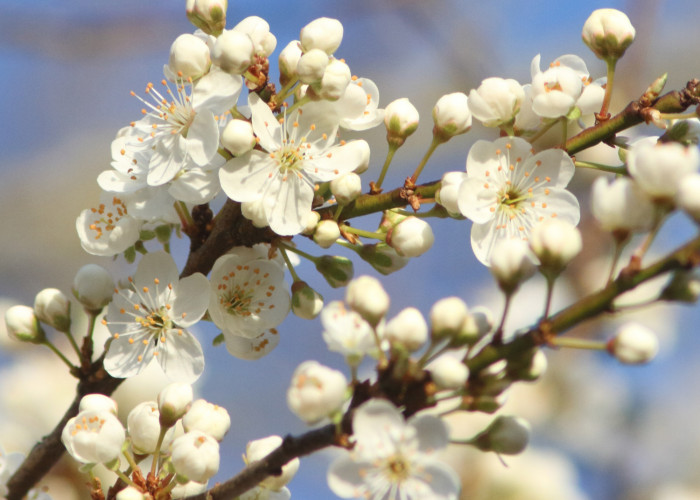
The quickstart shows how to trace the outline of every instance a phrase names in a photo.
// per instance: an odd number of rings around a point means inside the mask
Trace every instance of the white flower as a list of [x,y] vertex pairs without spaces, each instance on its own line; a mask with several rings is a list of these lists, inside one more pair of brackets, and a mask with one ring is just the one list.
[[439,300],[433,305],[430,311],[430,319],[432,334],[438,338],[455,336],[460,333],[469,315],[469,312],[466,303],[461,299],[457,297],[448,297]]
[[116,500],[147,500],[143,493],[138,490],[134,487],[128,486],[116,494]]
[[326,52],[320,49],[312,49],[309,51],[303,53],[298,62],[296,68],[296,72],[299,79],[302,83],[309,84],[319,83],[325,73],[326,68],[331,60]]
[[252,126],[248,121],[238,119],[234,119],[228,122],[221,133],[221,144],[235,156],[239,156],[248,152],[254,147],[256,142]]
[[229,413],[223,407],[213,404],[202,399],[198,399],[192,403],[192,405],[182,419],[183,426],[186,432],[193,430],[199,430],[208,434],[220,442],[228,431],[231,424]]
[[384,114],[384,121],[387,132],[388,139],[392,139],[402,144],[407,137],[414,133],[418,126],[419,122],[419,113],[413,104],[406,98],[400,98],[393,101],[386,106]]
[[637,231],[647,230],[653,222],[654,210],[653,204],[636,183],[627,177],[614,178],[609,184],[605,177],[599,177],[592,183],[591,200],[591,212],[605,231],[627,233]]
[[399,312],[400,313],[388,321],[384,329],[384,336],[391,344],[403,347],[409,351],[415,351],[421,348],[428,339],[428,325],[419,310],[413,307],[408,307]]
[[340,409],[346,398],[347,380],[341,372],[322,365],[315,361],[306,361],[299,365],[292,376],[291,384],[287,392],[287,402],[291,411],[308,424],[313,424],[332,414]]
[[[267,437],[248,442],[244,459],[247,464],[263,459],[270,453],[279,447],[284,442],[280,436],[272,435]],[[284,489],[285,485],[293,478],[299,468],[300,462],[298,458],[294,458],[282,467],[282,474],[275,476],[270,476],[260,483],[261,487],[269,490],[278,491]]]
[[355,311],[368,322],[373,325],[377,325],[381,319],[387,313],[391,299],[382,286],[380,281],[371,276],[363,275],[351,281],[346,290],[346,294],[345,299],[351,309]]
[[332,301],[321,311],[321,320],[323,327],[323,338],[329,350],[342,354],[350,366],[357,366],[365,355],[374,353],[377,349],[372,328],[357,312],[348,310],[341,301]]
[[265,20],[257,16],[250,16],[245,18],[236,25],[233,30],[245,33],[249,36],[254,46],[254,53],[267,58],[275,49],[277,41],[275,36],[270,32],[269,25]]
[[339,205],[345,205],[355,200],[362,192],[362,182],[360,177],[356,172],[351,172],[334,179],[330,184],[330,189]]
[[15,305],[8,308],[5,312],[5,323],[8,336],[18,341],[25,342],[42,343],[45,339],[45,333],[41,327],[34,311],[31,307],[23,305]]
[[486,127],[495,127],[512,122],[518,113],[521,105],[525,98],[524,90],[521,84],[515,80],[493,77],[483,80],[479,87],[470,91],[469,96],[469,108],[473,116],[482,122]]
[[363,159],[364,141],[354,141],[334,146],[335,135],[325,137],[311,124],[307,130],[301,131],[299,123],[300,116],[298,110],[280,124],[265,103],[254,93],[249,96],[253,128],[265,152],[254,150],[242,156],[229,160],[220,171],[221,186],[226,194],[235,201],[246,202],[261,200],[271,229],[282,236],[296,234],[304,229],[313,200],[315,183],[329,181],[358,167]]
[[597,56],[602,59],[619,59],[634,40],[636,32],[627,15],[617,9],[605,8],[595,10],[585,22],[582,31],[582,39]]
[[67,332],[70,326],[70,302],[67,296],[59,290],[54,288],[45,288],[36,295],[34,305],[34,310],[38,319],[60,331]]
[[700,165],[700,154],[696,146],[686,147],[674,142],[668,143],[658,143],[655,138],[646,138],[636,142],[630,147],[627,157],[629,173],[645,193],[655,200],[672,200],[676,195],[684,177],[697,172]]
[[235,75],[243,74],[251,65],[254,54],[255,47],[251,38],[247,33],[237,30],[225,30],[216,40],[212,52],[212,59],[221,69],[230,74]]
[[62,432],[61,439],[69,454],[76,460],[82,463],[108,463],[117,458],[121,452],[121,448],[126,438],[124,428],[115,415],[109,411],[89,410],[81,412],[67,422]]
[[349,66],[343,61],[336,59],[331,59],[325,69],[318,88],[314,87],[320,97],[327,100],[337,100],[344,95],[345,91],[349,84],[352,76]]
[[135,243],[138,239],[142,222],[127,213],[127,207],[123,198],[103,192],[100,204],[94,208],[83,210],[76,220],[76,229],[84,250],[92,255],[105,256],[112,256],[122,252]]
[[314,242],[324,249],[330,248],[337,240],[341,235],[338,223],[334,220],[330,219],[321,220],[316,226],[313,236]]
[[204,358],[200,344],[187,329],[200,320],[207,308],[209,283],[200,272],[178,280],[178,270],[172,258],[164,252],[146,254],[140,262],[128,289],[120,291],[109,306],[105,322],[113,335],[104,362],[105,369],[114,377],[127,378],[139,372],[156,357],[166,375],[171,379],[184,382],[194,382],[204,369]]
[[406,500],[457,500],[460,488],[458,476],[450,467],[434,458],[434,452],[446,446],[449,438],[446,426],[438,417],[427,415],[413,417],[407,422],[392,404],[384,400],[370,400],[355,411],[353,422],[355,445],[351,452],[333,462],[328,472],[328,484],[335,494],[343,498],[365,498],[369,500],[399,499]]
[[117,403],[110,397],[100,394],[89,394],[82,397],[79,404],[79,412],[91,410],[107,411],[117,415]]
[[685,176],[680,184],[676,197],[676,202],[678,206],[692,217],[696,222],[700,221],[700,174],[695,173]]
[[219,444],[214,438],[200,431],[195,430],[186,433],[174,440],[172,444],[171,461],[174,468],[178,475],[183,476],[188,479],[199,483],[203,483],[207,481],[218,471],[220,458],[219,455]]
[[472,250],[481,262],[487,266],[496,240],[510,238],[526,239],[534,223],[547,218],[557,217],[576,225],[580,216],[579,202],[570,192],[564,189],[574,174],[574,164],[566,153],[558,149],[551,149],[534,154],[530,144],[522,139],[504,137],[493,142],[479,141],[472,146],[467,159],[467,178],[460,187],[458,206],[462,214],[473,221],[471,236]]
[[228,350],[232,355],[246,359],[256,359],[271,351],[279,341],[277,331],[273,329],[280,324],[290,310],[290,296],[284,281],[283,268],[273,261],[233,253],[222,256],[215,263],[212,269],[209,304],[209,314],[216,325],[222,330]]
[[472,122],[472,115],[470,111],[466,94],[459,92],[444,95],[439,99],[433,108],[432,114],[434,122],[434,133],[446,140],[456,135],[466,133],[471,128]]
[[531,277],[535,271],[535,264],[530,251],[526,242],[518,239],[501,239],[495,243],[491,255],[490,264],[490,269],[504,293],[508,295],[514,292],[519,286],[524,281]]
[[146,107],[141,111],[146,115],[141,120],[132,123],[132,129],[127,135],[127,148],[152,149],[152,154],[148,163],[147,183],[151,186],[159,186],[171,181],[183,168],[200,167],[207,167],[215,157],[219,144],[219,127],[216,116],[221,115],[236,104],[242,85],[240,76],[231,75],[213,66],[210,71],[192,85],[192,90],[188,93],[189,86],[186,81],[180,80],[174,85],[174,89],[163,79],[166,97],[150,82],[145,92],[153,99],[153,103],[136,96]]

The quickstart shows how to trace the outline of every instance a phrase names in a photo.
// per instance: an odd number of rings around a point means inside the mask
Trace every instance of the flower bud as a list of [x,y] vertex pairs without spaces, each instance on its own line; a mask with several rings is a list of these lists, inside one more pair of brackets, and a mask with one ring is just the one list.
[[371,265],[376,270],[384,275],[390,274],[404,267],[408,263],[409,258],[398,255],[394,249],[384,243],[377,243],[379,244],[363,245],[358,251],[359,256]]
[[370,149],[369,144],[365,141],[357,141],[356,149],[359,149],[361,158],[357,167],[355,168],[354,173],[361,174],[368,170],[369,166],[370,156]]
[[387,322],[384,329],[384,337],[395,347],[401,347],[410,352],[414,352],[422,347],[428,339],[428,326],[423,316],[417,308],[409,307],[404,309],[396,316]]
[[614,338],[609,341],[607,345],[607,351],[621,362],[627,364],[639,364],[646,363],[653,359],[658,351],[658,340],[656,334],[645,326],[635,323],[628,323],[619,328]]
[[[127,418],[127,427],[132,446],[137,454],[151,454],[155,452],[161,430],[160,419],[160,414],[156,402],[152,401],[147,401],[139,404],[132,409]],[[166,434],[165,438],[160,449],[167,449],[173,438],[173,429],[170,429]]]
[[97,463],[105,464],[117,459],[121,452],[122,446],[126,438],[124,428],[115,415],[108,411],[97,411],[92,410],[82,412],[68,421],[62,432],[61,439],[69,454],[76,460],[82,463],[98,464]]
[[38,319],[43,322],[62,332],[68,332],[71,324],[70,311],[71,304],[67,296],[59,290],[54,288],[48,288],[39,292],[35,297],[34,310]]
[[444,142],[455,136],[468,132],[472,124],[472,116],[468,104],[468,99],[465,93],[457,92],[442,96],[437,102],[433,108],[432,113],[434,124],[433,134]]
[[478,306],[471,310],[467,316],[458,334],[452,337],[449,344],[454,347],[460,347],[466,345],[474,345],[493,329],[493,315],[489,309],[482,306]]
[[[246,447],[246,451],[245,460],[247,464],[263,459],[273,451],[281,446],[283,441],[281,437],[274,435],[249,442]],[[264,487],[271,490],[278,491],[291,481],[299,468],[300,462],[298,458],[294,458],[282,467],[281,475],[270,476],[259,484]]]
[[320,313],[323,308],[323,297],[304,281],[296,281],[292,286],[292,312],[297,316],[301,318],[310,320],[316,318]]
[[193,393],[191,385],[177,382],[169,385],[162,389],[157,398],[160,415],[160,424],[164,427],[171,427],[188,411],[193,399]]
[[290,42],[280,53],[278,59],[278,64],[280,72],[280,83],[285,84],[295,76],[298,63],[302,55],[302,52],[298,41],[295,40]]
[[483,80],[478,88],[470,91],[469,96],[469,107],[472,115],[483,123],[487,127],[494,127],[513,122],[520,109],[522,103],[525,99],[525,92],[522,86],[516,80],[494,77]]
[[696,173],[685,175],[680,183],[678,189],[675,199],[678,206],[680,208],[696,221],[696,223],[700,223],[700,174]]
[[346,397],[347,380],[341,372],[327,367],[315,361],[306,361],[297,367],[293,375],[291,383],[287,393],[287,402],[291,411],[308,424],[313,424],[319,421],[340,409]]
[[638,186],[629,177],[622,177],[615,179],[609,184],[605,177],[599,177],[592,183],[591,200],[591,212],[598,221],[603,229],[625,238],[630,232],[647,230],[653,221],[654,207],[651,201]]
[[219,455],[219,444],[214,438],[200,431],[195,431],[188,432],[174,440],[172,445],[171,460],[173,466],[177,474],[192,481],[203,483],[209,480],[218,471],[220,458]]
[[254,47],[254,53],[261,56],[268,57],[275,50],[277,41],[275,36],[270,33],[269,24],[263,19],[257,16],[249,16],[238,23],[232,30],[247,34],[250,37]]
[[99,311],[111,301],[114,291],[114,282],[109,272],[99,265],[93,264],[88,264],[80,268],[75,277],[73,283],[73,292],[78,301],[89,311]]
[[483,431],[473,438],[472,443],[479,449],[483,451],[493,451],[499,454],[510,455],[520,454],[527,447],[529,440],[531,427],[527,421],[519,417],[501,415],[492,421],[488,428]]
[[386,243],[396,250],[399,255],[407,257],[418,257],[427,251],[432,247],[434,240],[434,236],[431,228],[429,224],[423,220],[413,216],[409,216],[391,229],[387,234]]
[[111,412],[112,414],[117,415],[117,403],[111,398],[105,395],[99,394],[89,394],[82,397],[79,404],[79,412],[94,410],[95,411]]
[[304,53],[308,52],[315,49],[321,50],[330,55],[334,53],[342,42],[343,34],[343,27],[340,21],[330,18],[323,17],[314,20],[305,26],[300,33],[300,39],[301,47]]
[[195,80],[199,78],[209,71],[211,61],[210,50],[205,41],[195,35],[189,34],[182,34],[176,38],[171,46],[168,66],[171,72],[178,78],[186,80],[190,79]]
[[343,287],[353,278],[354,270],[352,261],[345,257],[324,255],[317,258],[315,262],[315,267],[324,277],[331,287],[336,288]]
[[224,30],[226,23],[227,0],[186,0],[186,13],[188,18],[192,24],[206,33],[211,35],[218,36]]
[[480,395],[473,398],[469,398],[464,401],[459,408],[468,411],[478,411],[491,414],[494,413],[504,406],[507,401],[507,394],[504,392],[497,395]]
[[595,53],[598,58],[606,60],[618,60],[635,39],[635,30],[626,14],[615,9],[605,8],[594,10],[584,24],[582,32],[582,38],[585,44]]
[[41,344],[45,339],[45,333],[41,327],[33,309],[27,306],[21,305],[16,305],[7,309],[5,313],[5,318],[6,328],[9,336],[17,341]]
[[252,150],[256,143],[255,137],[251,123],[247,121],[238,119],[234,119],[228,122],[221,133],[220,141],[224,148],[225,148],[235,156],[240,156]]
[[330,248],[337,240],[340,236],[340,230],[338,224],[335,220],[327,219],[319,222],[316,227],[313,235],[313,239],[322,249]]
[[464,387],[469,375],[469,371],[466,365],[457,357],[452,353],[448,352],[439,356],[428,364],[425,369],[431,373],[432,381],[436,384],[439,389],[459,389]]
[[301,232],[301,234],[308,235],[313,235],[314,232],[317,225],[320,221],[320,215],[317,211],[313,210],[307,214],[305,227]]
[[363,275],[351,281],[347,287],[346,291],[345,300],[351,309],[358,313],[372,326],[376,326],[385,315],[389,308],[390,300],[389,296],[384,289],[379,281],[371,276]]
[[700,295],[700,278],[696,272],[685,270],[679,270],[674,273],[671,280],[662,291],[659,297],[660,300],[685,302],[690,303],[695,303]]
[[540,261],[540,268],[546,273],[552,273],[557,276],[582,249],[582,241],[580,231],[573,225],[560,219],[549,219],[535,225],[532,229],[529,240],[530,246],[533,252]]
[[417,110],[410,102],[407,98],[401,98],[391,102],[386,106],[384,116],[384,121],[387,132],[387,140],[391,143],[401,146],[407,137],[414,133],[418,126],[419,122],[419,115]]
[[339,205],[346,205],[356,199],[362,192],[361,178],[357,173],[351,172],[334,179],[330,182],[330,187],[331,191],[335,197],[336,201]]
[[329,63],[329,56],[323,51],[318,49],[314,49],[304,53],[300,58],[296,67],[296,73],[299,79],[302,83],[311,84],[320,81],[323,77],[326,68]]
[[521,359],[512,364],[509,360],[508,367],[508,378],[515,380],[534,381],[538,379],[543,375],[547,368],[548,364],[545,353],[540,349],[533,349],[531,352],[523,353]]
[[320,83],[320,87],[317,92],[320,97],[327,100],[335,101],[344,95],[345,91],[351,80],[352,75],[349,66],[343,61],[336,59],[331,59],[326,67]]
[[440,185],[440,187],[436,193],[436,201],[445,208],[450,216],[456,218],[463,218],[458,206],[458,199],[459,189],[463,181],[468,177],[466,172],[454,171],[456,172],[448,172],[443,175]]
[[260,199],[253,201],[241,203],[241,212],[244,217],[252,222],[253,226],[260,228],[266,227],[269,225],[264,209],[265,199]]
[[146,498],[142,492],[131,486],[127,486],[127,487],[123,489],[116,494],[116,500],[146,500]]
[[218,65],[223,70],[231,74],[241,75],[250,67],[254,53],[254,46],[250,37],[246,34],[238,31],[230,30],[226,30],[217,38],[213,48],[211,56],[214,63]]
[[459,334],[468,316],[468,309],[466,303],[461,299],[457,297],[448,297],[439,300],[433,305],[430,311],[430,319],[432,336],[436,339],[440,339],[448,337],[453,337]]
[[535,266],[532,259],[527,245],[524,241],[517,239],[505,239],[499,241],[495,244],[491,254],[490,269],[492,274],[496,279],[502,291],[507,295],[514,293],[522,282],[531,277],[535,271]]
[[182,419],[183,426],[186,432],[197,430],[201,431],[209,435],[221,443],[231,424],[229,413],[223,407],[213,404],[202,399],[197,399],[192,405]]

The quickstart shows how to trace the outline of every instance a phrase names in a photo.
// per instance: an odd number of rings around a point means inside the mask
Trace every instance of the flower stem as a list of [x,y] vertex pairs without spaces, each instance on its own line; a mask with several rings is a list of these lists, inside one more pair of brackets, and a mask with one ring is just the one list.
[[283,259],[285,262],[294,282],[301,281],[293,266],[285,248],[279,247],[279,249]]
[[165,435],[168,430],[169,429],[161,425],[160,432],[156,445],[155,452],[154,451],[150,472],[154,475],[156,474],[156,470],[159,464],[160,458],[161,448]]
[[550,130],[558,121],[553,119],[547,123],[531,137],[527,138],[528,142],[533,143],[540,138]]
[[279,104],[286,100],[289,95],[290,95],[291,91],[298,81],[298,77],[294,77],[287,82],[280,90],[275,97],[275,101]]
[[605,92],[603,101],[599,115],[603,120],[607,119],[609,107],[611,102],[612,93],[617,59],[615,58],[606,58],[607,72],[607,79],[605,88]]
[[505,293],[505,301],[504,308],[500,322],[500,323],[494,334],[492,343],[497,346],[503,343],[503,331],[506,319],[511,301],[512,293]]
[[576,160],[574,163],[576,167],[593,169],[616,174],[621,175],[629,175],[627,170],[626,165],[614,166],[606,165],[598,163],[584,161],[580,161]]
[[298,108],[311,101],[310,97],[306,96],[294,103],[286,109],[286,113],[288,114],[292,112]]
[[381,188],[383,182],[387,172],[389,166],[393,158],[393,157],[399,146],[396,144],[391,142],[390,141],[386,159],[379,177],[375,185],[377,189]]
[[557,277],[549,274],[545,274],[546,283],[547,289],[545,306],[543,315],[543,319],[547,319],[549,315],[553,293],[554,284]]
[[605,350],[606,348],[607,342],[573,337],[556,337],[550,340],[550,346],[592,350]]
[[277,245],[280,249],[284,249],[292,252],[314,263],[318,261],[318,258],[299,249],[281,240],[277,240]]
[[187,228],[194,225],[194,220],[189,212],[185,203],[181,201],[176,201],[174,204],[174,208],[180,220],[183,229],[186,233]]
[[379,240],[385,242],[386,240],[386,233],[373,232],[360,229],[356,228],[346,225],[341,225],[341,229],[345,232],[365,237]]
[[[429,147],[424,156],[411,177],[411,181],[415,184],[418,178],[428,160],[436,149],[442,142],[434,135],[431,143]],[[379,188],[380,183],[376,184]]]
[[71,371],[78,369],[47,339],[44,339],[43,344],[47,346],[51,350],[66,364]]

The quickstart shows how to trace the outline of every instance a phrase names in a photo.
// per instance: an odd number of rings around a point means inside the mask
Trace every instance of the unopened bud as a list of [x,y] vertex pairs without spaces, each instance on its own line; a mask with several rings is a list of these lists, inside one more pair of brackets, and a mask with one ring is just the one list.
[[315,267],[324,277],[331,287],[336,288],[343,287],[353,278],[354,272],[353,264],[351,260],[345,257],[339,256],[331,256],[325,255],[317,258],[315,262]]
[[193,393],[191,385],[183,383],[172,383],[164,388],[158,395],[158,406],[160,413],[160,422],[163,427],[171,427],[188,411],[193,399]]
[[114,282],[109,272],[99,265],[93,264],[88,264],[80,268],[75,277],[73,283],[73,292],[78,301],[89,311],[98,311],[111,302],[115,287]]
[[340,205],[346,205],[356,199],[361,194],[362,190],[361,178],[357,173],[351,172],[334,179],[330,182],[330,187],[331,191],[336,198],[336,202]]
[[254,53],[254,46],[250,37],[246,34],[238,31],[230,30],[226,30],[217,38],[212,51],[212,60],[223,70],[229,73],[238,75],[243,74],[250,67]]
[[365,275],[351,281],[347,287],[345,299],[350,308],[358,313],[371,325],[376,326],[388,311],[390,300],[389,296],[384,289],[379,281],[375,278]]
[[510,455],[520,454],[527,447],[529,440],[531,427],[527,421],[519,417],[500,415],[485,430],[477,435],[472,441],[475,446],[482,451],[492,451],[499,454]]
[[468,104],[468,99],[465,93],[457,92],[442,96],[437,102],[434,107],[432,113],[434,124],[433,134],[443,142],[445,142],[454,136],[468,132],[472,124],[472,116]]
[[384,329],[384,337],[395,347],[401,347],[410,352],[414,352],[422,347],[428,339],[428,326],[423,316],[418,309],[411,307],[404,309],[396,316],[387,322]]
[[290,387],[287,392],[287,402],[291,411],[308,424],[313,424],[339,410],[344,402],[346,396],[347,380],[341,372],[327,367],[315,361],[306,361],[297,367],[293,375]]
[[657,337],[655,333],[643,325],[635,323],[627,323],[620,328],[614,338],[609,341],[607,345],[607,351],[621,362],[627,364],[641,364],[649,362],[656,356],[659,347]]
[[[282,445],[283,439],[279,436],[274,435],[249,442],[246,446],[245,462],[249,464],[255,461],[264,459],[269,454]],[[260,484],[267,489],[277,491],[284,487],[295,476],[300,464],[299,458],[294,458],[281,467],[281,475],[269,476],[263,481]],[[272,494],[267,498],[272,498]]]
[[322,248],[326,249],[331,247],[337,240],[340,236],[340,230],[338,224],[335,220],[327,219],[319,222],[316,227],[313,236],[313,240]]
[[189,34],[184,34],[177,37],[171,46],[168,66],[171,72],[178,78],[186,80],[190,79],[195,80],[207,73],[211,64],[210,50],[205,41],[195,35]]
[[41,327],[32,307],[21,305],[15,305],[6,310],[5,317],[6,328],[9,336],[17,341],[41,344],[45,339],[45,333]]
[[238,23],[233,30],[247,34],[253,42],[255,54],[262,56],[267,57],[275,50],[277,41],[275,36],[270,32],[269,25],[265,20],[257,16],[249,16]]
[[384,275],[390,274],[404,267],[409,262],[409,258],[398,255],[394,249],[384,243],[377,243],[379,244],[363,245],[358,251],[360,257],[371,265],[376,270]]
[[218,441],[221,442],[230,428],[231,422],[228,412],[222,407],[208,402],[202,399],[195,400],[182,419],[183,426],[186,432],[193,430],[199,430],[208,434]]
[[410,135],[417,129],[419,122],[419,115],[417,110],[410,102],[407,98],[400,98],[388,104],[385,109],[384,120],[385,126],[387,130],[387,140],[391,143],[401,146]]
[[296,281],[292,286],[292,297],[291,302],[292,312],[297,316],[301,318],[310,320],[316,318],[320,313],[324,305],[322,296],[312,288],[305,281]]
[[48,288],[39,292],[35,297],[34,310],[38,319],[43,322],[62,332],[68,332],[71,324],[70,311],[71,304],[67,296],[59,290],[54,288]]
[[127,487],[123,489],[116,494],[116,500],[146,500],[146,498],[142,492],[131,486],[127,486]]
[[535,271],[535,266],[532,259],[527,245],[524,241],[517,239],[505,239],[499,241],[495,244],[491,255],[490,268],[491,272],[496,279],[502,291],[507,295],[514,293],[523,281],[531,277]]
[[440,389],[452,389],[456,390],[464,387],[469,375],[469,371],[467,367],[454,353],[448,352],[440,356],[432,361],[426,366],[426,370],[430,372],[432,380]]
[[618,60],[635,39],[635,30],[626,14],[615,9],[606,8],[595,10],[589,17],[584,24],[582,32],[582,39],[595,54],[598,58],[606,60]]
[[300,33],[300,40],[302,49],[305,53],[315,49],[321,50],[330,55],[334,53],[342,42],[343,34],[343,26],[339,20],[324,17],[316,19],[305,26]]
[[298,41],[295,40],[290,42],[280,53],[278,59],[278,64],[280,72],[280,83],[285,84],[295,76],[299,60],[302,56],[302,52]]
[[436,193],[436,201],[445,208],[450,216],[456,218],[463,218],[458,206],[458,199],[459,189],[463,181],[467,179],[467,173],[456,171],[454,172],[448,172],[443,175],[440,185],[440,187]]
[[530,246],[533,252],[540,261],[540,268],[546,273],[558,275],[581,250],[582,246],[582,240],[580,232],[575,226],[561,219],[549,219],[535,225],[532,229],[529,240]]
[[349,66],[343,61],[336,59],[331,59],[326,67],[317,92],[320,97],[327,100],[335,101],[344,95],[345,91],[351,80],[352,75]]
[[440,339],[448,337],[453,337],[459,334],[468,316],[468,309],[466,303],[461,299],[457,297],[448,297],[439,300],[433,305],[430,311],[430,318],[432,335],[436,339]]
[[233,119],[227,123],[221,134],[220,140],[222,145],[235,156],[240,156],[252,150],[256,143],[255,137],[251,123],[247,121],[238,119]]
[[227,0],[186,0],[186,12],[188,18],[192,24],[206,33],[212,35],[217,36],[224,30],[226,23]]
[[318,49],[314,49],[304,53],[300,58],[297,64],[296,73],[302,83],[310,84],[318,82],[322,79],[329,61],[329,56],[322,50]]
[[409,216],[394,227],[387,234],[386,243],[396,250],[399,255],[407,257],[418,257],[430,249],[434,242],[434,237],[431,226],[423,220],[413,216]]

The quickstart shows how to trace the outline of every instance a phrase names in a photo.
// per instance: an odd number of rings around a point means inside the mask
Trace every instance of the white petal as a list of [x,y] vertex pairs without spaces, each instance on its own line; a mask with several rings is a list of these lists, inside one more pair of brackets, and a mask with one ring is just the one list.
[[447,427],[441,419],[432,415],[420,415],[414,417],[407,422],[417,430],[416,434],[419,444],[418,449],[424,453],[432,452],[439,449],[446,447],[449,441],[449,435]]
[[180,280],[174,288],[174,298],[172,310],[173,319],[178,326],[186,327],[190,326],[199,321],[206,311],[209,301],[209,281],[202,273],[195,273]]
[[192,95],[192,101],[194,108],[198,111],[204,109],[208,109],[216,114],[220,114],[229,109],[235,106],[242,88],[242,78],[238,75],[231,75],[213,66],[211,71],[196,82]]
[[[134,283],[140,294],[142,287],[148,287],[150,291],[150,295],[156,296],[156,294],[164,295],[168,295],[167,288],[168,284],[175,284],[179,281],[178,273],[178,269],[172,257],[163,250],[158,252],[152,252],[144,255],[138,265],[137,270],[134,276]],[[161,302],[158,306],[164,305]],[[156,285],[156,281],[160,282]]]
[[231,158],[219,171],[219,179],[223,190],[229,198],[241,202],[256,201],[262,197],[269,184],[279,182],[277,174],[277,164],[268,155],[259,151],[252,151],[242,156]]
[[198,379],[204,368],[204,355],[200,344],[197,340],[188,330],[182,329],[170,330],[166,335],[166,340],[164,344],[159,343],[159,352],[157,358],[163,370],[167,377],[176,382],[191,383]]
[[257,360],[271,352],[279,344],[279,333],[275,330],[263,332],[252,338],[243,337],[223,331],[228,352],[232,355],[238,358],[248,360]]
[[[536,218],[545,217],[556,217],[564,220],[576,226],[580,219],[580,207],[577,199],[573,194],[566,190],[560,189],[551,189],[548,195],[544,196],[538,196],[536,204]],[[546,207],[542,208],[542,202],[546,203]]]
[[168,193],[177,200],[198,205],[210,202],[217,195],[220,190],[219,175],[217,171],[194,168],[177,177],[173,180],[168,189]]
[[149,164],[149,169],[147,177],[147,181],[150,186],[158,186],[166,183],[172,179],[179,171],[182,167],[186,158],[186,148],[184,138],[178,134],[170,140],[164,140],[159,142]]
[[412,489],[422,491],[427,488],[427,494],[422,496],[416,496],[416,498],[429,498],[432,500],[457,500],[461,486],[459,478],[453,469],[447,464],[429,458],[420,460],[419,471],[412,479],[422,483],[419,487],[416,483],[406,485],[405,490]]
[[206,166],[216,153],[219,145],[219,127],[214,115],[211,111],[205,109],[197,112],[188,130],[187,138],[185,138],[187,153],[190,158],[199,166]]
[[124,193],[128,193],[133,192],[146,186],[145,176],[139,177],[135,179],[128,175],[123,174],[115,170],[107,170],[99,173],[97,180],[99,186],[105,191]]
[[[149,333],[144,332],[136,335],[122,334],[117,338],[113,338],[110,345],[104,360],[104,367],[107,372],[114,377],[119,378],[127,378],[136,375],[148,365],[153,358],[154,344]],[[128,342],[131,338],[134,342]]]
[[496,220],[482,224],[473,223],[471,231],[471,244],[474,254],[481,263],[488,266],[490,261],[490,257],[496,237]]
[[365,476],[364,471],[373,467],[373,464],[366,462],[355,462],[348,456],[344,456],[335,460],[329,468],[327,475],[327,481],[330,488],[337,496],[344,498],[355,498],[364,496],[369,491],[365,482]]
[[353,421],[353,430],[358,441],[363,449],[362,453],[377,454],[390,454],[395,451],[396,445],[391,439],[388,429],[402,429],[406,426],[403,416],[393,404],[385,400],[373,399],[357,408]]
[[281,125],[268,106],[256,93],[250,93],[248,100],[251,111],[251,119],[254,131],[256,135],[260,140],[260,144],[265,151],[271,152],[275,152],[281,147],[282,135]]
[[559,149],[547,149],[526,160],[521,169],[529,174],[527,177],[521,177],[519,182],[516,183],[516,187],[526,188],[540,186],[551,188],[563,188],[569,183],[573,176],[575,171],[575,167],[570,157],[563,151]]
[[305,181],[293,173],[289,173],[286,179],[271,185],[265,197],[270,197],[275,200],[275,204],[264,206],[270,227],[275,233],[284,236],[297,234],[305,228],[307,219],[311,209],[314,193],[313,188]]
[[356,140],[332,148],[311,160],[304,161],[304,169],[312,179],[323,182],[332,180],[343,174],[354,171],[362,162],[364,153],[367,149],[367,145],[365,141],[361,140]]
[[495,208],[499,200],[497,191],[500,186],[494,183],[474,178],[469,178],[462,182],[459,188],[457,202],[458,207],[461,214],[478,224],[483,224],[493,219],[494,215],[490,208]]

